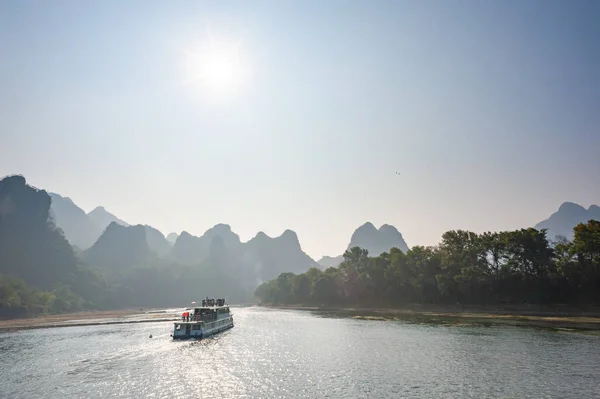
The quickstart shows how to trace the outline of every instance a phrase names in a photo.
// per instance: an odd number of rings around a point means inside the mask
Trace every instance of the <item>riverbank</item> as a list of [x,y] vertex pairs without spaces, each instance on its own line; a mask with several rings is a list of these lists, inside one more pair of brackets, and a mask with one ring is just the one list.
[[142,323],[168,321],[174,321],[179,319],[180,313],[156,309],[139,310],[141,309],[133,309],[102,311],[86,311],[64,314],[39,316],[30,318],[18,319],[0,320],[0,332],[31,329],[82,326],[101,325]]
[[335,317],[349,317],[357,319],[376,320],[391,320],[408,322],[459,326],[472,325],[486,326],[501,325],[542,328],[555,330],[584,332],[600,334],[600,311],[576,311],[561,309],[550,310],[546,308],[516,307],[508,310],[482,307],[473,308],[449,306],[408,306],[404,308],[360,308],[292,305],[260,305],[267,308],[287,309],[311,311]]

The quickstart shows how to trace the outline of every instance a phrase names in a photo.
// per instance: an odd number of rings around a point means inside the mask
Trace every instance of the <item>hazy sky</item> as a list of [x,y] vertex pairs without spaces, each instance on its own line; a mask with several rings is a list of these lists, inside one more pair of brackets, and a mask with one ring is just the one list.
[[478,231],[527,227],[549,216],[565,200],[587,205],[600,202],[600,1],[532,0],[520,1],[305,1],[4,1],[0,2],[0,175],[20,173],[33,185],[68,196],[87,211],[101,204],[127,222],[151,224],[166,233],[183,230],[199,235],[218,222],[228,223],[245,241],[261,230],[274,237],[287,228],[297,231],[304,250],[317,259],[324,254],[337,255],[344,250],[354,229],[367,221],[393,224],[402,232],[409,246],[435,244],[444,231],[460,228]]

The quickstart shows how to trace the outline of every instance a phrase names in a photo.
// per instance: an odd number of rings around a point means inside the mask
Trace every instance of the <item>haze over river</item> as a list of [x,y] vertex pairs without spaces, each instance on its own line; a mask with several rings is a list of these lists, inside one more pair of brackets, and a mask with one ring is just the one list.
[[251,308],[232,308],[236,327],[217,336],[201,341],[173,342],[170,337],[172,326],[171,322],[39,329],[0,334],[0,397],[9,398],[291,398],[600,398],[600,337],[511,327],[453,327],[330,317],[304,311]]

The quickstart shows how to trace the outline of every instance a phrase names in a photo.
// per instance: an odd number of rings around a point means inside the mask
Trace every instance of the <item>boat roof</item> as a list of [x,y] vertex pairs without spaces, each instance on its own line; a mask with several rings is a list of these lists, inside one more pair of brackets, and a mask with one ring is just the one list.
[[228,305],[223,305],[219,306],[196,306],[187,308],[184,310],[190,310],[195,309],[193,310],[200,309],[205,309],[212,310],[220,308],[227,308],[230,306]]

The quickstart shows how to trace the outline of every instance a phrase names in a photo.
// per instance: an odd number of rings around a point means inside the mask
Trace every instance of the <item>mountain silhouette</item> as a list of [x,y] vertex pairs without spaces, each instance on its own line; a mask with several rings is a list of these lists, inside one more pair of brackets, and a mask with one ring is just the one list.
[[144,227],[146,231],[146,238],[149,249],[155,254],[160,257],[164,258],[168,256],[172,248],[171,244],[159,230],[149,225],[145,225]]
[[218,224],[209,229],[200,237],[194,236],[184,231],[177,238],[171,251],[171,258],[177,262],[188,265],[197,264],[203,261],[208,257],[211,244],[214,237],[221,237],[223,244],[228,250],[233,251],[239,250],[240,242],[239,236],[231,231],[231,226],[224,224]]
[[[52,200],[51,211],[56,224],[63,232],[68,241],[79,250],[85,250],[92,247],[111,223],[115,223],[120,226],[129,227],[130,224],[109,212],[102,206],[97,207],[87,214],[73,202],[70,198],[62,196],[53,192],[51,195]],[[167,241],[162,232],[151,226],[145,225],[146,233],[147,243],[150,250],[160,257],[168,257],[171,250],[172,245]]]
[[[72,311],[88,308],[99,308],[129,306],[170,306],[185,302],[200,292],[215,296],[225,295],[232,300],[242,302],[251,300],[254,289],[264,280],[274,278],[284,272],[302,273],[317,264],[302,250],[296,233],[288,229],[279,237],[272,238],[263,233],[244,244],[228,224],[217,224],[198,237],[182,231],[172,246],[160,231],[148,225],[129,225],[100,206],[87,214],[70,199],[57,194],[50,195],[45,191],[29,186],[23,176],[10,176],[0,181],[0,280],[5,281],[28,298],[20,307],[6,307],[0,303],[0,315],[8,316],[45,313],[51,305],[53,312]],[[72,244],[63,235],[64,231],[69,233]],[[63,224],[58,229],[54,222]],[[76,255],[74,245],[79,245]]]
[[[51,196],[45,191],[28,186],[23,176],[17,175],[6,177],[0,181],[0,273],[5,273],[22,278],[29,284],[45,289],[53,287],[56,283],[66,281],[67,276],[77,272],[77,259],[72,248],[64,237],[61,231],[56,229],[50,217]],[[71,202],[66,198],[65,203]]]
[[110,213],[103,207],[99,206],[87,214],[68,197],[64,197],[56,193],[50,193],[51,201],[51,214],[57,227],[61,229],[68,241],[79,249],[84,250],[92,246],[110,223],[114,222],[127,227],[129,224]]
[[325,269],[331,267],[337,267],[343,260],[343,255],[341,255],[334,257],[328,256],[324,256],[318,260],[318,264],[323,268]]
[[64,209],[77,212],[71,200],[54,195],[54,199],[47,192],[28,185],[24,177],[17,175],[0,179],[0,317],[32,316],[52,312],[70,312],[88,308],[96,308],[120,306],[120,302],[113,289],[105,278],[82,263],[65,237],[61,229],[56,228],[51,210],[52,200],[62,203],[58,207],[59,216]]
[[90,247],[98,238],[102,232],[103,228],[94,223],[83,210],[76,205],[70,198],[54,193],[50,193],[51,203],[51,215],[55,223],[63,232],[66,239],[73,245],[82,250]]
[[[357,246],[368,251],[373,256],[377,256],[384,252],[388,252],[391,248],[395,247],[406,253],[408,247],[401,233],[393,225],[384,224],[378,230],[371,222],[367,222],[357,228],[352,235],[347,249]],[[335,257],[327,256],[322,257],[318,262],[321,267],[325,268],[338,266],[343,260],[343,255]]]
[[386,224],[383,225],[377,230],[372,223],[368,222],[356,229],[351,238],[348,249],[357,246],[368,250],[371,255],[377,256],[384,252],[388,252],[392,247],[396,247],[403,252],[408,252],[408,247],[401,233],[393,226]]
[[[171,233],[166,237],[157,229],[148,225],[132,226],[100,206],[87,214],[68,198],[53,193],[52,207],[58,225],[72,244],[84,250],[80,255],[89,265],[103,270],[122,271],[134,266],[162,259],[166,262],[197,268],[224,268],[226,272],[235,275],[246,290],[250,291],[264,281],[272,279],[285,272],[302,273],[313,267],[324,267],[337,266],[344,257],[323,257],[318,264],[302,250],[297,234],[291,230],[286,230],[278,237],[270,237],[261,231],[245,244],[229,225],[221,223],[212,227],[199,237],[184,231],[179,235]],[[395,246],[405,252],[408,248],[402,236],[395,227],[385,224],[378,229],[368,222],[354,230],[347,249],[357,246],[368,250],[370,254],[377,255]]]
[[595,220],[600,221],[600,207],[596,205],[591,205],[587,210],[580,205],[570,202],[564,202],[559,208],[557,212],[553,213],[549,218],[537,224],[533,227],[537,229],[547,229],[547,235],[549,239],[555,239],[559,236],[565,237],[568,239],[572,239],[574,235],[573,228],[580,223],[586,223],[590,220]]
[[[214,237],[219,237],[228,254],[231,263],[237,267],[237,273],[245,280],[251,280],[252,284],[276,277],[283,272],[300,273],[319,265],[302,250],[296,233],[291,230],[284,231],[281,236],[272,238],[261,232],[255,238],[243,244],[238,235],[232,231],[231,226],[222,223],[209,228],[200,238],[184,231],[179,235],[171,232],[167,238],[158,230],[151,226],[141,226],[145,231],[147,250],[160,258],[190,266],[203,264],[209,257]],[[138,241],[142,236],[137,226],[131,226],[126,222],[99,206],[87,214],[68,198],[53,193],[52,207],[56,216],[56,223],[64,232],[69,242],[83,251],[82,258],[94,266],[105,268],[118,268],[117,264],[126,267],[149,256]],[[137,247],[138,255],[124,252],[125,242]],[[126,227],[136,227],[136,229],[118,229],[117,226]],[[115,246],[115,251],[111,254],[111,246]],[[133,231],[137,232],[134,237],[130,235]]]
[[239,272],[246,279],[251,279],[252,283],[276,277],[283,272],[290,271],[296,273],[305,272],[308,268],[317,266],[316,262],[302,250],[296,233],[287,229],[281,236],[272,238],[261,232],[246,243],[242,243],[238,235],[232,231],[230,226],[225,224],[217,224],[199,237],[194,236],[186,232],[182,232],[178,237],[171,251],[171,259],[182,264],[191,265],[201,263],[209,257],[211,247],[215,238],[219,237],[218,241],[227,252],[233,264],[241,265]]
[[166,236],[167,241],[172,244],[174,244],[176,242],[178,235],[177,233],[172,232]]
[[[257,286],[286,272],[301,274],[318,264],[303,251],[296,233],[288,228],[280,236],[270,237],[262,231],[245,243],[227,224],[217,224],[198,237],[185,232],[168,235],[176,242],[172,245],[159,230],[147,225],[130,225],[100,207],[87,214],[69,198],[29,186],[24,177],[16,175],[0,179],[0,279],[20,293],[21,306],[6,296],[0,303],[0,314],[9,316],[78,310],[85,307],[94,308],[130,306],[168,306],[187,301],[200,291],[217,296],[222,293],[241,302],[248,300]],[[401,234],[394,226],[384,224],[378,229],[368,221],[353,232],[347,249],[357,246],[368,250],[374,257],[395,247],[403,251],[409,250]],[[600,219],[600,207],[593,205],[586,209],[577,204],[566,202],[546,220],[539,223],[535,228],[548,228],[550,237],[561,235],[571,238],[573,226],[591,219]],[[337,266],[344,258],[340,257],[322,257],[320,265],[326,267]],[[79,243],[81,249],[90,242],[90,246],[77,254],[73,247]],[[109,224],[102,230],[102,225],[110,220]],[[67,231],[72,242],[66,240]]]
[[129,226],[128,223],[120,219],[111,213],[107,211],[104,207],[99,206],[87,214],[88,218],[97,226],[103,231],[104,231],[109,224],[113,222],[123,226]]
[[272,238],[260,231],[254,238],[243,244],[243,256],[246,264],[248,264],[252,270],[256,279],[261,282],[267,280],[273,279],[283,272],[302,273],[313,267],[318,267],[318,264],[308,255],[302,249],[297,234],[291,230],[285,230],[279,237]]
[[115,222],[111,222],[93,246],[81,253],[81,257],[92,266],[105,270],[118,271],[134,266],[140,266],[145,264],[152,260],[152,254],[148,245],[146,235],[146,228],[140,225],[132,226],[123,226]]

